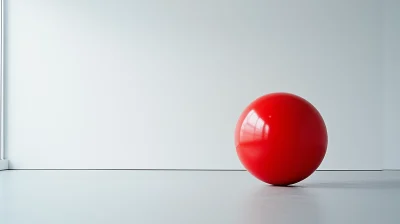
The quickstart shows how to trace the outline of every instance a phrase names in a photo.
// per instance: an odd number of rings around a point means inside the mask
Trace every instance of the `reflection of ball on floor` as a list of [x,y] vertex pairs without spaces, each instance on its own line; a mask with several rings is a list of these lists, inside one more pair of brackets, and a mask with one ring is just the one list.
[[252,102],[243,112],[238,121],[235,132],[235,143],[238,156],[241,162],[248,171],[257,178],[269,184],[282,186],[294,184],[305,179],[313,173],[319,166],[323,160],[326,153],[328,142],[327,130],[323,118],[314,106],[304,99],[293,94],[287,93],[272,93],[263,96]]

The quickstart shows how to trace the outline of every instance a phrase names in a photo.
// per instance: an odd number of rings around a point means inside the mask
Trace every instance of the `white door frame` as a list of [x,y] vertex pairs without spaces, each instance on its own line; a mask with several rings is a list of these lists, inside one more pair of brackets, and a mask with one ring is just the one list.
[[1,0],[1,11],[0,9],[1,16],[0,14],[1,22],[0,20],[1,28],[1,43],[0,48],[1,52],[0,57],[0,62],[1,66],[0,73],[0,170],[4,170],[8,169],[8,160],[6,160],[5,152],[4,133],[4,98],[5,100],[4,93],[4,41],[4,0]]

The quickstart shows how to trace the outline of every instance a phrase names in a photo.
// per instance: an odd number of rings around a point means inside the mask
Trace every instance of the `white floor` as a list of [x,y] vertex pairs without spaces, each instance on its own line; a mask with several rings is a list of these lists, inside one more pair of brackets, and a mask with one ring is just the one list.
[[272,187],[258,181],[244,171],[72,171],[0,171],[0,224],[7,224],[101,224],[106,223],[125,224],[172,224],[176,223],[189,224],[250,224],[254,223],[289,224],[302,224],[347,223],[396,224],[400,223],[400,172],[395,171],[375,172],[318,171],[312,176],[295,187]]

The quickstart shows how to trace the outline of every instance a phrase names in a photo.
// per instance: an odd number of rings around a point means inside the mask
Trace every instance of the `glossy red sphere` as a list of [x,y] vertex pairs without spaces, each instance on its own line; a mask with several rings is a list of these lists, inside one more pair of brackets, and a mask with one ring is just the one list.
[[248,171],[254,176],[260,180],[272,185],[278,185],[282,186],[291,185],[301,181],[308,177],[319,167],[323,160],[327,151],[328,139],[327,129],[324,120],[316,108],[310,103],[303,98],[290,93],[272,93],[263,96],[255,100],[244,110],[239,119],[235,131],[235,143],[238,156],[241,162]]

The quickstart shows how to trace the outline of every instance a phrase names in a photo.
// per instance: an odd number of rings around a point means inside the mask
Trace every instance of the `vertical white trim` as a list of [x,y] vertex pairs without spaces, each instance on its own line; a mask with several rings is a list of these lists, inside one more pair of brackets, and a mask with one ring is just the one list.
[[1,51],[1,56],[0,61],[1,65],[0,76],[0,80],[1,84],[0,89],[0,98],[1,96],[0,103],[0,160],[4,160],[5,158],[5,154],[4,133],[4,98],[5,100],[4,93],[4,0],[1,0],[1,47],[0,45]]

